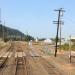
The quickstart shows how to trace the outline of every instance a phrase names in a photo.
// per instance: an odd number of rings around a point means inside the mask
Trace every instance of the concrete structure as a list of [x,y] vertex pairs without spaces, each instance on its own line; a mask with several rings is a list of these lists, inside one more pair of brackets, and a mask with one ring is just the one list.
[[52,41],[49,39],[45,39],[44,42],[46,44],[52,44]]

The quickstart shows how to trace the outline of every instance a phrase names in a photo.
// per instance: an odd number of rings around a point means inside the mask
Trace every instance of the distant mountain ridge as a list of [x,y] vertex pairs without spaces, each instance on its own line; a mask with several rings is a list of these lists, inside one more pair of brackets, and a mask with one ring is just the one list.
[[27,34],[27,35],[16,29],[14,29],[9,27],[3,26],[1,23],[0,25],[0,38],[1,38],[5,41],[11,40],[16,41],[20,40],[27,41],[34,40],[34,37],[31,36]]
[[13,39],[21,39],[25,38],[25,34],[20,31],[19,30],[8,27],[4,26],[1,24],[0,25],[0,38],[4,38],[2,37],[6,38]]

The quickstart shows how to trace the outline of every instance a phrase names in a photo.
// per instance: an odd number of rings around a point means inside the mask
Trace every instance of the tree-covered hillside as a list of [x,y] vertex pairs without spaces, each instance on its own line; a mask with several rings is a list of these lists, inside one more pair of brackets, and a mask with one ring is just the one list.
[[0,24],[0,38],[4,39],[5,41],[8,40],[29,40],[27,41],[31,40],[35,39],[33,37],[29,35],[25,35],[25,34],[16,29],[14,29],[4,26]]

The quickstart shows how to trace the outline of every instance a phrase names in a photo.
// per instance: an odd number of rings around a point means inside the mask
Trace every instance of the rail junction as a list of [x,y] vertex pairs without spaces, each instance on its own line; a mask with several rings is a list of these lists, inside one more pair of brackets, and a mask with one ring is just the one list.
[[30,45],[23,43],[25,42],[13,42],[13,43],[5,48],[4,49],[3,51],[1,50],[2,53],[0,53],[0,75],[63,75],[62,71],[61,71],[55,66],[50,62],[52,61],[49,61],[43,57],[50,57],[48,56],[43,55],[45,54],[41,55],[39,54],[43,54],[38,50],[37,51],[34,47],[32,48],[28,46]]

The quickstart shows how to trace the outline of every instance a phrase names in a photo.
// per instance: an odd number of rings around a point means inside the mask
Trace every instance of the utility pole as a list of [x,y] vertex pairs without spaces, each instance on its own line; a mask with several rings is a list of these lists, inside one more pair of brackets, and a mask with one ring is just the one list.
[[2,28],[3,32],[3,39],[5,42],[5,19],[4,22],[4,27]]
[[[57,47],[58,47],[58,34],[59,34],[59,26],[64,23],[61,21],[61,18],[63,15],[61,15],[64,11],[62,8],[60,8],[61,9],[55,10],[55,11],[58,11],[58,20],[57,21],[54,21],[55,24],[57,24],[57,33],[56,34],[55,58],[57,56]],[[61,45],[61,31],[60,31],[60,45]],[[61,29],[60,29],[61,30]]]
[[1,24],[1,7],[0,9],[0,26]]
[[69,39],[70,37],[69,42],[69,48],[70,54],[69,56],[70,60],[70,64],[71,62],[71,34],[70,36]]
[[65,22],[61,21],[60,26],[60,50],[61,52],[61,47],[62,37],[61,39],[62,35],[61,37],[62,33],[61,35],[62,31],[62,28],[61,28],[64,23]]
[[1,15],[1,7],[0,9],[0,19],[1,31],[1,36],[0,37],[2,37],[3,33],[2,26]]
[[61,23],[60,26],[60,52],[61,50],[61,40],[62,42],[61,33]]
[[[2,35],[1,36],[4,42],[4,36],[5,34],[4,33],[5,29],[4,31],[4,26],[2,26],[1,15],[1,7],[0,10],[0,20],[1,30],[2,34],[1,32]],[[5,26],[5,22],[4,20],[4,24]]]
[[[1,7],[0,9],[0,26],[1,24]],[[1,34],[2,29],[2,26],[1,26],[0,30],[1,28],[0,33]],[[0,35],[0,38],[1,36],[3,35]]]

